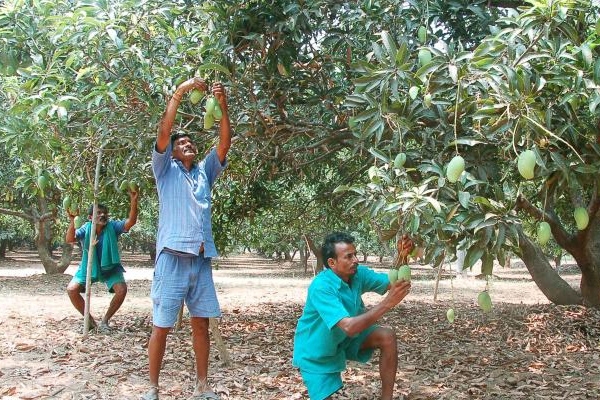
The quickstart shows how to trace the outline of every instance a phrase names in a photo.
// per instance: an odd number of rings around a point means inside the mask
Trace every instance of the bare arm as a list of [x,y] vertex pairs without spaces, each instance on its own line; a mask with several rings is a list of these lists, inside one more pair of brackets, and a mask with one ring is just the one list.
[[134,191],[130,189],[129,191],[130,199],[130,209],[128,217],[125,222],[124,227],[125,232],[127,232],[136,224],[138,215],[138,205],[139,191],[136,190]]
[[77,215],[73,214],[69,211],[67,211],[68,216],[69,220],[69,225],[66,232],[65,237],[65,242],[71,244],[76,242],[75,231],[75,225],[74,220],[76,216]]
[[219,159],[222,164],[225,160],[231,144],[231,131],[226,92],[224,86],[219,81],[213,84],[213,94],[218,102],[222,112],[222,117],[219,123],[219,140],[216,151]]
[[408,293],[411,285],[410,282],[404,281],[398,281],[390,285],[388,293],[383,300],[363,314],[353,317],[344,318],[337,323],[337,326],[345,332],[349,336],[354,336],[363,331],[376,322],[387,312],[401,302]]
[[166,149],[169,143],[171,133],[179,105],[183,96],[189,91],[196,88],[205,92],[208,88],[207,84],[201,78],[195,77],[180,84],[171,98],[168,103],[159,125],[156,144],[156,149],[159,153],[163,153]]

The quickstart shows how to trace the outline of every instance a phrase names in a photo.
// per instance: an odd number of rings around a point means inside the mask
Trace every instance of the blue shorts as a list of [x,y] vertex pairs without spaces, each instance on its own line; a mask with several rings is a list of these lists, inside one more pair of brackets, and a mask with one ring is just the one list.
[[[321,400],[325,399],[333,394],[343,387],[341,376],[341,372],[332,372],[314,373],[301,370],[300,372],[311,400]],[[346,359],[365,363],[369,361],[374,353],[374,349],[370,348],[361,350],[360,348],[366,339],[378,326],[373,325],[368,328],[356,336],[347,338],[340,346],[344,349]]]
[[181,305],[185,302],[191,317],[213,318],[221,316],[220,308],[217,297],[212,275],[211,258],[206,258],[202,256],[180,256],[162,251],[156,261],[151,291],[151,296],[153,303],[153,324],[158,327],[165,328],[170,328],[175,325]]

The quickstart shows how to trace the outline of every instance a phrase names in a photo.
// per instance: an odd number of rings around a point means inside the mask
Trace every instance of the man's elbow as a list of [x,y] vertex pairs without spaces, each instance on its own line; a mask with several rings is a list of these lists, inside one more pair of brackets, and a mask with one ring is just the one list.
[[359,328],[350,318],[347,318],[343,319],[337,324],[340,329],[349,337],[353,337],[359,334],[360,332]]

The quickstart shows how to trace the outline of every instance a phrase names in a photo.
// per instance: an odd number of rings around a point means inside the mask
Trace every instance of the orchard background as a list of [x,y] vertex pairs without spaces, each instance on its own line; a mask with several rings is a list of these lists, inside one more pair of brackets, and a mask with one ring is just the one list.
[[[83,214],[93,200],[107,204],[114,218],[124,217],[129,197],[121,190],[124,181],[136,183],[142,192],[139,223],[122,243],[123,250],[153,258],[158,205],[149,163],[159,118],[178,83],[195,75],[227,86],[234,136],[228,168],[215,187],[213,203],[216,241],[222,255],[251,254],[270,260],[297,262],[303,275],[316,272],[323,266],[317,246],[327,232],[344,229],[356,236],[362,258],[394,259],[396,238],[407,233],[424,249],[425,261],[440,277],[451,263],[455,271],[479,269],[486,287],[511,263],[519,262],[547,304],[592,311],[600,305],[600,109],[600,2],[579,0],[512,1],[368,0],[353,2],[323,0],[183,1],[84,0],[6,0],[0,6],[0,258],[22,249],[34,251],[48,279],[60,279],[77,258],[77,250],[62,242],[66,225],[65,197]],[[216,127],[204,129],[205,99],[182,102],[176,128],[191,133],[205,152],[216,142]],[[575,279],[566,279],[557,266],[567,259]],[[521,298],[521,289],[511,288],[511,297]],[[478,293],[454,291],[475,300]],[[586,319],[582,329],[593,331]]]

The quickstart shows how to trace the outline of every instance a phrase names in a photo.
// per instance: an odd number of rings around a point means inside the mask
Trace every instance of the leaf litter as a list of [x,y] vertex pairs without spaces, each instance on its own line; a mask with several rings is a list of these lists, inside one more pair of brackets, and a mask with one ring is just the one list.
[[[534,305],[495,303],[492,313],[483,314],[472,301],[458,301],[454,303],[458,315],[451,325],[445,318],[448,302],[426,302],[419,300],[407,300],[383,318],[381,324],[395,327],[398,336],[399,364],[396,382],[396,399],[598,399],[600,393],[600,310],[578,306]],[[62,317],[53,314],[33,319],[25,313],[0,314],[0,399],[137,399],[147,386],[147,347],[151,329],[150,311],[146,308],[136,308],[118,314],[112,319],[113,331],[108,334],[92,332],[85,338],[81,335],[81,319],[72,312]],[[221,354],[213,343],[209,368],[209,379],[215,391],[224,399],[287,400],[308,398],[298,371],[291,365],[293,333],[305,299],[273,302],[267,293],[259,304],[245,304],[243,293],[240,298],[224,307],[219,329],[232,362],[231,366],[224,365]],[[191,394],[195,377],[188,316],[184,316],[182,328],[169,336],[161,374],[161,400],[188,398]],[[368,364],[349,363],[343,375],[345,386],[333,399],[375,400],[379,391],[378,355]],[[0,292],[3,298],[18,289],[24,292],[41,308],[49,297],[35,297],[42,293],[53,293],[56,302],[69,302],[63,290],[69,278],[37,275],[26,280],[0,277]],[[130,282],[130,297],[147,296],[149,282]]]

